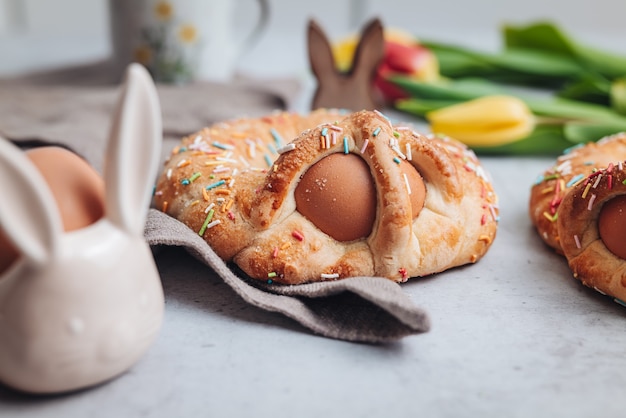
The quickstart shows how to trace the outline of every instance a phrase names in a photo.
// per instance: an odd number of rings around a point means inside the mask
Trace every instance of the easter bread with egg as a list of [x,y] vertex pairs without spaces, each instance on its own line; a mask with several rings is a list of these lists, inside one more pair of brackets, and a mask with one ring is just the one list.
[[495,237],[498,218],[497,198],[487,174],[472,151],[453,139],[420,135],[409,126],[395,125],[378,111],[342,112],[320,108],[307,115],[283,112],[256,119],[237,119],[218,123],[186,137],[172,152],[157,182],[154,200],[155,207],[181,221],[199,234],[227,262],[233,262],[251,278],[274,283],[295,284],[360,276],[381,276],[401,283],[411,277],[430,275],[457,266],[478,261],[487,251]]

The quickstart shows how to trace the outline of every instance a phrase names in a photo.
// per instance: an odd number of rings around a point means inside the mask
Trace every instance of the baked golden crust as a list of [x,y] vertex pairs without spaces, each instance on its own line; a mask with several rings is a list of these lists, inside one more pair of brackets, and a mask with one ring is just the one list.
[[[305,116],[283,113],[256,120],[243,119],[217,124],[185,139],[166,164],[156,188],[155,206],[198,231],[224,260],[233,261],[252,278],[290,284],[366,275],[382,276],[397,281],[439,272],[452,267],[475,262],[484,255],[495,238],[498,216],[497,197],[487,176],[473,152],[456,140],[421,136],[408,127],[395,127],[379,112],[362,111],[347,115],[332,111],[320,110]],[[314,164],[330,154],[345,152],[360,156],[368,164],[377,192],[376,220],[369,236],[347,242],[339,242],[323,232],[297,210],[294,192],[302,175]],[[426,187],[424,206],[414,219],[411,208],[410,191],[399,165],[403,159],[409,161],[422,177]],[[268,148],[273,145],[283,147],[275,162],[271,161]]]
[[532,187],[530,201],[530,217],[539,234],[546,243],[566,258],[574,276],[586,285],[620,300],[626,300],[626,261],[609,251],[599,235],[598,222],[601,210],[604,204],[615,197],[626,194],[626,168],[623,161],[626,157],[626,134],[622,133],[601,139],[600,141],[575,148],[557,159],[557,164],[545,172],[538,182]]

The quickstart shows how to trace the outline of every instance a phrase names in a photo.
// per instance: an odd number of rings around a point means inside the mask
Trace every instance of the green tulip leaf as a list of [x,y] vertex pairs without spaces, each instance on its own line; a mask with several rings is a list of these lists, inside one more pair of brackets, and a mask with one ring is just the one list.
[[626,131],[626,124],[589,124],[577,122],[569,122],[563,125],[563,136],[569,141],[573,143],[581,143],[594,142],[606,136]]
[[417,99],[412,98],[408,99],[402,99],[395,102],[394,107],[398,110],[423,118],[425,117],[426,113],[445,107],[459,103],[459,101],[447,100],[437,100]]
[[527,137],[515,142],[495,147],[473,148],[477,154],[494,155],[558,155],[571,146],[571,142],[567,141],[563,136],[561,126],[557,125],[550,125],[546,126],[537,126],[533,132]]
[[626,115],[626,77],[622,77],[615,80],[611,84],[609,93],[610,99],[610,104],[613,109],[617,112],[623,115]]
[[572,83],[566,86],[557,92],[557,96],[562,98],[599,104],[606,106],[610,105],[610,97],[611,83],[606,78],[600,77],[588,77]]
[[550,22],[536,22],[526,26],[505,25],[503,29],[505,48],[525,48],[555,54],[575,60],[586,68],[590,73],[596,73],[611,79],[626,75],[626,57],[580,44],[554,24]]

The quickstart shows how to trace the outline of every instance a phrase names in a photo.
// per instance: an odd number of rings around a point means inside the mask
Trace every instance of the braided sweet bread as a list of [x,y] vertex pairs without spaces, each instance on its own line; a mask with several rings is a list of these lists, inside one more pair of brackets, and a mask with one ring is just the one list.
[[498,215],[497,198],[485,172],[472,152],[455,140],[422,136],[407,127],[394,126],[378,111],[363,111],[350,114],[327,110],[317,110],[306,116],[289,113],[279,113],[259,119],[242,119],[219,123],[183,139],[166,163],[156,187],[155,206],[186,224],[201,235],[224,260],[233,261],[251,278],[286,284],[338,279],[353,276],[383,276],[395,281],[405,281],[410,277],[427,275],[478,260],[485,254],[495,237]]
[[558,158],[555,165],[544,172],[532,188],[529,205],[530,217],[541,238],[558,253],[564,255],[575,277],[584,284],[621,301],[626,301],[626,168],[623,163],[626,158],[626,134],[622,133],[604,138],[597,142],[575,147]]

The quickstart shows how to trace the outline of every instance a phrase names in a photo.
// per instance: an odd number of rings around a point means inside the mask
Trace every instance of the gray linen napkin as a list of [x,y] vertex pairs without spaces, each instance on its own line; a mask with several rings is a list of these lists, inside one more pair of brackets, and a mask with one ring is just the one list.
[[[343,280],[294,286],[268,285],[248,279],[234,267],[226,265],[199,236],[180,222],[151,208],[145,230],[146,240],[155,248],[162,246],[180,246],[207,265],[207,275],[217,274],[240,296],[247,302],[262,309],[283,314],[293,319],[317,334],[342,340],[377,343],[392,342],[405,336],[427,331],[430,325],[428,315],[414,304],[398,284],[383,278],[373,277],[359,277]],[[63,145],[77,152],[100,171],[111,117],[118,93],[117,86],[87,86],[79,87],[4,83],[0,82],[0,133],[25,148],[52,143]],[[206,83],[175,87],[161,85],[157,86],[162,108],[164,133],[163,160],[182,137],[216,121],[239,116],[261,116],[284,106],[289,98],[284,97],[285,88],[268,89],[267,82],[261,87],[248,84],[223,85]]]
[[262,309],[283,314],[297,321],[314,332],[328,337],[352,341],[381,343],[393,341],[408,335],[428,331],[430,324],[427,314],[415,306],[399,285],[387,279],[376,277],[357,277],[335,281],[291,286],[275,285],[267,285],[247,279],[241,274],[236,274],[211,248],[199,235],[180,222],[157,210],[150,209],[145,229],[145,237],[151,246],[166,245],[182,246],[192,255],[211,268],[238,294],[247,302]]

